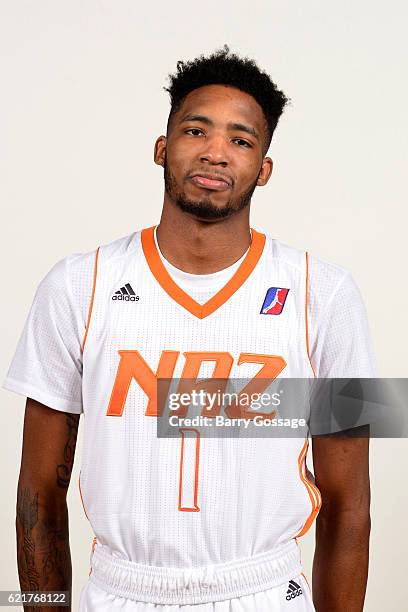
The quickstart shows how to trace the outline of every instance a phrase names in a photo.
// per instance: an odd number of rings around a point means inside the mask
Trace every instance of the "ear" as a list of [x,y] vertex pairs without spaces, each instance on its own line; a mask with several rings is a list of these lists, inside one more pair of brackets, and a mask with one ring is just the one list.
[[154,160],[157,165],[164,167],[166,155],[166,150],[167,140],[166,136],[162,135],[158,137],[155,143],[154,150]]
[[273,160],[269,157],[265,157],[263,160],[261,169],[258,176],[257,185],[259,186],[263,186],[267,184],[272,173],[273,167]]

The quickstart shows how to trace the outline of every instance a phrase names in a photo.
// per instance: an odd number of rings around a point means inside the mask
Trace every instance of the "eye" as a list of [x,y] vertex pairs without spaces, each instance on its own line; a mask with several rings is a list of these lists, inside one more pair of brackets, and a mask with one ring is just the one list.
[[[186,129],[185,133],[196,132],[204,133],[203,132],[201,129],[197,128],[191,128],[187,130]],[[192,134],[195,135],[197,134]]]
[[235,142],[242,143],[238,146],[242,146],[250,148],[251,146],[248,142],[242,139],[238,138],[234,139]]

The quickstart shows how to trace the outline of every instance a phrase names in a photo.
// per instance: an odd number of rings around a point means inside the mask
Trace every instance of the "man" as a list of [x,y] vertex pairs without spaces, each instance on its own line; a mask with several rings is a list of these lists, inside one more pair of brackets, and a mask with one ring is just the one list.
[[[94,531],[89,580],[81,595],[80,611],[237,611],[303,610],[359,612],[363,607],[368,567],[369,513],[368,443],[366,438],[322,436],[313,438],[315,484],[306,469],[307,438],[202,438],[194,428],[185,429],[178,438],[157,437],[156,423],[161,414],[156,385],[159,379],[231,379],[341,377],[370,377],[376,374],[366,314],[357,287],[348,272],[283,244],[249,226],[249,212],[253,191],[269,182],[274,163],[266,154],[287,98],[253,60],[239,58],[226,48],[211,55],[179,63],[170,83],[171,108],[166,132],[155,141],[154,162],[164,168],[165,192],[160,225],[140,230],[85,254],[75,254],[58,262],[40,284],[4,386],[27,397],[21,470],[18,486],[17,519],[18,566],[22,590],[71,590],[71,573],[66,496],[72,469],[80,412],[85,414],[85,431],[80,486],[84,509]],[[297,539],[307,531],[319,511],[313,575],[313,599],[302,570]]]

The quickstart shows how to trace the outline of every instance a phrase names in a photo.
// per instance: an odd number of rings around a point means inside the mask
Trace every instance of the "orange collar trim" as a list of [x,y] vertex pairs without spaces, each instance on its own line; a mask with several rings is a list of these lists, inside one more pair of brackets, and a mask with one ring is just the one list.
[[252,241],[246,256],[230,280],[214,295],[209,300],[203,304],[199,304],[187,293],[177,285],[168,272],[162,261],[154,240],[154,226],[142,230],[141,235],[142,248],[148,265],[153,275],[162,288],[172,299],[199,319],[203,319],[214,312],[228,300],[242,285],[251,274],[258,262],[262,254],[266,240],[265,235],[256,231],[252,227]]

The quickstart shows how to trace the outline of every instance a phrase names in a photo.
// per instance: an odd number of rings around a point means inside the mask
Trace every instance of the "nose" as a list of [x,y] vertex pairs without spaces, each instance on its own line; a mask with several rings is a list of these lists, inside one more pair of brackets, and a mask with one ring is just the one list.
[[204,147],[200,155],[200,161],[205,162],[216,165],[228,166],[228,160],[229,162],[227,148],[228,144],[223,136],[219,135],[214,135],[206,138]]

